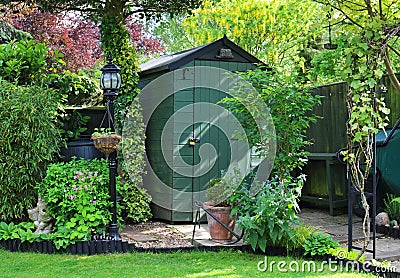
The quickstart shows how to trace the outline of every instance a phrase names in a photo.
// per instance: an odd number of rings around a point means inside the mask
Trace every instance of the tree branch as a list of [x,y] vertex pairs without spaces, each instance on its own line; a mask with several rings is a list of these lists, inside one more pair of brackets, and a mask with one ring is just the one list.
[[391,65],[391,63],[389,57],[389,50],[387,47],[385,50],[384,61],[386,69],[388,73],[389,78],[392,84],[399,93],[400,93],[400,83],[395,74]]

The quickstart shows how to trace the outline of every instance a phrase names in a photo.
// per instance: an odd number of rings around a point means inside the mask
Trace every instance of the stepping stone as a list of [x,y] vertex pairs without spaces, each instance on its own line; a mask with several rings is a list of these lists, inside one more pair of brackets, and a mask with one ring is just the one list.
[[138,242],[139,242],[156,241],[157,239],[156,237],[146,234],[139,232],[137,233],[130,233],[130,238]]

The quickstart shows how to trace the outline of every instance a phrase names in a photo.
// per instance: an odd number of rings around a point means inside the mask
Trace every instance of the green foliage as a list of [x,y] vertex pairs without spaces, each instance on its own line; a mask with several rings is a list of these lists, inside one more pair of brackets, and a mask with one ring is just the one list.
[[[218,178],[210,180],[206,190],[206,196],[208,202],[215,206],[232,206],[236,205],[237,201],[236,199],[240,197],[239,193],[242,182],[242,178],[240,177],[240,173],[238,169],[234,168],[232,173],[227,174],[225,173],[221,173],[221,176],[224,176],[224,179]],[[241,194],[245,192],[240,192]]]
[[184,28],[182,25],[182,21],[184,20],[184,16],[180,15],[171,17],[167,15],[160,21],[162,22],[158,21],[158,24],[154,24],[155,26],[154,31],[157,38],[158,36],[165,46],[165,51],[168,53],[174,53],[189,49],[197,46],[193,38],[186,33]]
[[0,222],[0,240],[3,239],[5,240],[10,239],[16,239],[18,238],[23,242],[27,241],[31,243],[35,241],[39,241],[43,239],[43,235],[35,234],[34,231],[35,227],[33,222],[22,222],[18,224],[17,225],[12,222],[8,224],[4,222]]
[[288,250],[295,248],[298,248],[303,246],[306,240],[309,236],[317,231],[317,228],[313,226],[307,225],[301,222],[300,224],[296,225],[291,225],[291,228],[293,232],[291,236],[293,236],[291,238],[284,236],[276,245],[280,246],[284,246]]
[[143,221],[147,221],[151,216],[150,206],[151,198],[145,189],[143,187],[143,181],[142,177],[145,173],[144,169],[145,163],[144,159],[145,151],[145,146],[144,142],[145,138],[144,125],[142,117],[142,109],[138,97],[133,99],[131,106],[128,110],[123,128],[123,136],[122,147],[123,159],[119,159],[119,162],[123,171],[122,175],[126,182],[121,189],[122,205],[127,219],[136,222]]
[[117,128],[122,129],[123,124],[127,113],[133,100],[138,92],[137,86],[138,78],[137,72],[138,70],[138,65],[135,47],[130,42],[130,34],[124,26],[122,19],[117,17],[107,17],[102,19],[102,23],[100,26],[102,49],[104,50],[105,56],[111,54],[113,58],[113,62],[121,68],[121,76],[122,80],[121,87],[119,91],[119,95],[115,104],[115,113]]
[[396,197],[396,195],[392,194],[387,194],[386,198],[384,200],[385,210],[388,214],[390,219],[395,220],[399,223],[400,221],[400,197]]
[[[244,79],[252,84],[268,107],[269,111],[258,111],[257,117],[267,117],[267,112],[271,115],[275,127],[277,147],[275,160],[273,168],[273,173],[267,184],[258,186],[260,190],[255,197],[249,193],[249,186],[243,185],[230,196],[227,200],[236,204],[232,213],[239,211],[238,224],[245,229],[245,237],[250,243],[253,249],[259,248],[264,252],[267,245],[275,245],[296,246],[301,239],[296,237],[296,233],[293,226],[298,220],[295,214],[297,207],[297,202],[304,180],[303,174],[295,178],[294,173],[305,165],[307,153],[304,148],[311,143],[304,138],[306,131],[310,124],[318,118],[310,113],[314,106],[319,103],[319,98],[313,96],[300,84],[296,83],[295,79],[285,80],[282,76],[261,68],[241,74]],[[270,147],[269,141],[263,139],[264,135],[260,133],[252,116],[242,103],[250,107],[256,107],[256,100],[247,98],[246,92],[241,93],[242,88],[238,87],[234,98],[225,98],[220,102],[236,115],[244,128],[250,145],[256,147],[259,154],[268,154]]]
[[335,257],[343,259],[352,260],[352,261],[357,260],[363,263],[365,262],[366,257],[367,256],[363,255],[359,258],[358,257],[358,252],[354,250],[348,251],[348,248],[344,247],[337,247],[333,248],[330,248],[327,253],[328,254],[330,254]]
[[43,85],[51,81],[56,71],[52,64],[56,65],[61,62],[60,58],[62,55],[55,50],[55,56],[49,67],[46,61],[48,50],[47,46],[44,44],[37,44],[32,40],[27,41],[13,41],[7,44],[0,45],[0,78],[19,85]]
[[299,219],[296,215],[295,209],[298,207],[297,200],[300,194],[301,190],[299,186],[302,182],[298,184],[290,184],[286,181],[273,180],[261,187],[256,196],[251,196],[249,185],[244,183],[227,199],[235,204],[232,210],[232,215],[239,212],[237,222],[240,228],[245,230],[244,240],[248,240],[254,250],[258,248],[265,252],[267,246],[277,246],[285,239],[292,243],[286,242],[286,246],[294,246],[296,243],[296,235],[292,225],[298,223]]
[[90,120],[90,116],[84,116],[79,112],[75,109],[70,113],[66,113],[63,117],[63,133],[65,138],[68,139],[78,139],[81,134],[87,130],[86,123]]
[[37,86],[25,87],[12,84],[4,81],[0,81],[0,117],[2,121],[0,128],[0,171],[0,220],[19,222],[27,216],[26,210],[32,207],[36,201],[35,185],[44,177],[46,167],[58,152],[61,144],[60,130],[57,126],[57,111],[60,105],[60,97],[58,93],[52,90]]
[[16,40],[28,40],[32,38],[32,36],[28,33],[17,29],[6,21],[0,20],[0,42],[1,44],[11,42],[9,41]]
[[93,73],[89,70],[85,71],[81,70],[77,73],[66,70],[55,79],[50,86],[58,90],[62,93],[67,96],[66,103],[67,106],[93,106],[101,104],[103,97],[98,80],[100,78],[98,70],[93,70]]
[[[307,160],[305,147],[311,143],[307,140],[305,135],[310,124],[316,121],[317,116],[310,113],[315,105],[320,104],[318,96],[312,96],[304,85],[300,84],[293,78],[285,80],[283,76],[261,68],[257,68],[256,70],[240,73],[241,77],[250,82],[270,109],[269,112],[271,116],[275,127],[277,146],[273,172],[278,175],[280,180],[286,178],[296,169],[301,169],[305,164]],[[245,129],[247,138],[251,146],[257,146],[259,153],[268,153],[269,146],[269,142],[263,142],[260,133],[252,116],[242,103],[248,103],[247,106],[253,107],[251,100],[245,99],[246,93],[243,98],[226,98],[221,101],[229,110],[236,114],[241,124]]]
[[148,193],[146,189],[138,187],[139,186],[134,185],[132,181],[128,180],[121,188],[120,191],[122,199],[121,201],[122,211],[125,220],[128,220],[134,222],[144,222],[150,219],[152,215],[150,207],[151,197]]
[[305,241],[303,246],[305,250],[305,255],[309,254],[313,256],[318,255],[322,256],[329,253],[329,250],[332,249],[339,247],[339,243],[338,242],[333,240],[332,237],[321,233],[314,233],[316,234],[311,234]]
[[272,1],[246,0],[224,0],[216,1],[206,0],[201,7],[195,10],[191,16],[186,18],[183,22],[184,29],[197,45],[211,42],[225,35],[240,46],[260,59],[270,66],[285,68],[289,70],[296,68],[304,71],[305,57],[301,53],[315,40],[323,26],[321,25],[323,19],[320,15],[321,7],[314,2],[305,0],[301,1],[292,0]]
[[38,184],[37,188],[40,197],[43,198],[47,206],[47,213],[55,219],[55,229],[53,237],[70,242],[89,239],[92,232],[96,230],[103,229],[110,219],[109,207],[110,207],[108,190],[109,176],[108,165],[106,159],[95,159],[91,161],[80,159],[81,160],[74,159],[70,162],[66,163],[56,163],[49,165],[46,175],[42,182]]

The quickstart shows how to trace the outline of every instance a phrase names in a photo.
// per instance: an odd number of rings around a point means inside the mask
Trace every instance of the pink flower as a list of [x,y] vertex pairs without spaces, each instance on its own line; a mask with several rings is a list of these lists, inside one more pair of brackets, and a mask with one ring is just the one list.
[[78,188],[75,186],[73,186],[73,190],[78,191]]
[[96,201],[93,201],[93,204],[96,205]]
[[98,172],[94,172],[94,176],[97,177],[98,176]]
[[85,178],[83,178],[79,179],[83,182],[85,182]]
[[86,185],[84,185],[84,188],[87,189],[89,187]]
[[98,182],[101,182],[102,180],[102,178],[100,178],[99,177]]

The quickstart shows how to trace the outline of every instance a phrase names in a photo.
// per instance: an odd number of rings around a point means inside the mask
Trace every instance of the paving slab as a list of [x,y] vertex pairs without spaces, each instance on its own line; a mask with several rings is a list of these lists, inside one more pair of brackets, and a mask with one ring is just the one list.
[[121,233],[121,236],[125,236],[123,237],[128,238],[131,240],[138,241],[136,242],[141,242],[156,241],[157,239],[156,237],[151,235],[151,234],[140,232],[133,232],[129,233]]

